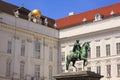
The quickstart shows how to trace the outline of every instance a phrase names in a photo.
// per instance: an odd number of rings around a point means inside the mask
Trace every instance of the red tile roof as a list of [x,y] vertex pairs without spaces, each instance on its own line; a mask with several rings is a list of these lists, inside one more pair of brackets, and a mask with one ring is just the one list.
[[120,3],[116,3],[118,4],[115,4],[108,6],[100,8],[93,10],[92,10],[78,14],[77,14],[63,18],[56,20],[57,28],[60,29],[66,28],[81,24],[83,23],[83,18],[86,18],[87,20],[87,22],[93,21],[96,14],[98,13],[104,16],[104,18],[106,18],[110,16],[110,12],[113,10],[115,15],[120,15]]

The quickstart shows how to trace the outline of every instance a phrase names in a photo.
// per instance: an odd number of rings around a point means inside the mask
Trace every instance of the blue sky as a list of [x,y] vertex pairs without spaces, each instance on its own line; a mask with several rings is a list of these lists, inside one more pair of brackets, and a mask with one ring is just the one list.
[[41,11],[42,15],[49,17],[53,19],[58,19],[63,18],[68,16],[69,12],[74,12],[75,14],[79,14],[79,13],[94,9],[101,7],[106,6],[120,2],[120,0],[3,0],[10,3],[11,3],[20,7],[21,7],[24,2],[24,7],[30,10],[37,9],[39,9]]

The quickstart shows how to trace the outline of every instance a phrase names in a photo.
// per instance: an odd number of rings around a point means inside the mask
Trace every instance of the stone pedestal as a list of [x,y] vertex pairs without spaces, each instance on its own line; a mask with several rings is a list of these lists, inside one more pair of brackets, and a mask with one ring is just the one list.
[[80,72],[69,72],[60,74],[53,76],[56,80],[100,80],[100,78],[104,77],[100,75],[90,71],[82,71]]

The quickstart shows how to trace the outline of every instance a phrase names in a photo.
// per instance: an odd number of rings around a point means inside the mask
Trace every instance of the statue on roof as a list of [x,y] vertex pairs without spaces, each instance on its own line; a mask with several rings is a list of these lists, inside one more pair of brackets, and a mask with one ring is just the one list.
[[28,20],[30,21],[37,22],[35,23],[39,22],[40,16],[41,18],[41,12],[37,9],[35,9],[29,13],[28,16]]

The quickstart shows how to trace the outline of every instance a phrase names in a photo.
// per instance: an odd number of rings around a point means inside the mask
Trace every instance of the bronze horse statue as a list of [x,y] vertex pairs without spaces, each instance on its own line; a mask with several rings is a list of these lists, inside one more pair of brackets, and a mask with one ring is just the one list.
[[88,54],[87,56],[88,51],[90,51],[90,47],[89,42],[85,42],[82,46],[81,50],[77,50],[74,54],[74,52],[70,52],[66,57],[66,70],[69,70],[69,65],[71,61],[73,63],[72,66],[75,67],[75,68],[77,72],[77,67],[75,66],[75,62],[81,60],[83,60],[83,70],[86,65],[87,67],[88,62],[87,58]]

